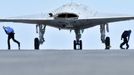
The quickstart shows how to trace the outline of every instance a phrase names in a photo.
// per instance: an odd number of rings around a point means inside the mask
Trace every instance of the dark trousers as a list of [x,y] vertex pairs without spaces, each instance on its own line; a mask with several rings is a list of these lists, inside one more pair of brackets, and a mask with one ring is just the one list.
[[121,49],[124,49],[122,46],[126,44],[126,49],[130,48],[129,47],[127,38],[123,38],[123,41],[120,46]]
[[8,49],[10,49],[10,39],[11,39],[18,44],[19,49],[20,47],[20,41],[19,43],[16,39],[15,41],[14,34],[15,33],[11,33],[9,34],[8,35]]

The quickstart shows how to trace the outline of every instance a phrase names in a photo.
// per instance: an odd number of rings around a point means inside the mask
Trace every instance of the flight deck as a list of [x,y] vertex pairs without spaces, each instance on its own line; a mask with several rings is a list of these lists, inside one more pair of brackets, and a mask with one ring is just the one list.
[[134,50],[53,50],[49,49],[51,50],[0,50],[0,75],[134,75]]

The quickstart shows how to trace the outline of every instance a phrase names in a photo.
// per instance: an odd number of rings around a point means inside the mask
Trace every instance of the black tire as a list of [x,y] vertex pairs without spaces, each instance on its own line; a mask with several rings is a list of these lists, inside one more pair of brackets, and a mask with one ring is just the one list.
[[105,44],[106,48],[104,49],[110,49],[110,37],[106,37]]
[[39,49],[39,40],[40,39],[36,38],[34,40],[34,49]]
[[74,40],[74,50],[76,50],[76,40]]
[[82,50],[82,40],[80,40],[80,50]]

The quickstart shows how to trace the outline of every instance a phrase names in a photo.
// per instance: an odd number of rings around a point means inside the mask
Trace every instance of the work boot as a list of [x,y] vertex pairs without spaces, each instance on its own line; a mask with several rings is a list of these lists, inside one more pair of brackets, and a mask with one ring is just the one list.
[[127,49],[130,47],[128,46],[130,45],[126,44],[127,47],[125,48]]
[[123,46],[123,42],[120,46],[120,49],[126,49],[121,46]]
[[20,50],[20,47],[17,48]]
[[126,48],[120,47],[121,49],[125,49]]

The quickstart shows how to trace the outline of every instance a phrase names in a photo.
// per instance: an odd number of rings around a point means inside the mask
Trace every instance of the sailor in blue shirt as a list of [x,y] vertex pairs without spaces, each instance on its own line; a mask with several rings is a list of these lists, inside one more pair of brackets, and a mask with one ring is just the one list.
[[15,35],[13,28],[12,28],[8,26],[7,27],[3,26],[3,28],[8,36],[8,41],[7,39],[8,43],[8,48],[10,51],[10,39],[11,39],[18,44],[18,49],[20,49],[20,42],[18,42],[14,37],[14,33]]
[[127,50],[129,48],[129,44],[128,43],[130,38],[131,30],[127,30],[123,32],[121,36],[121,41],[123,38],[123,41],[120,45],[121,50],[122,49],[124,49],[126,48],[123,48],[123,44],[124,46],[126,43],[126,47]]

